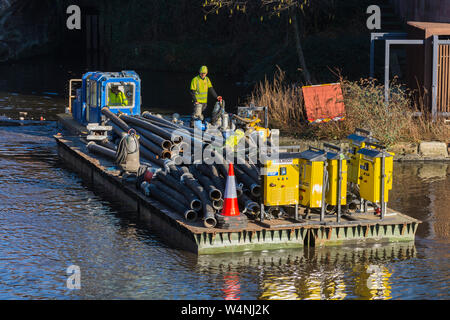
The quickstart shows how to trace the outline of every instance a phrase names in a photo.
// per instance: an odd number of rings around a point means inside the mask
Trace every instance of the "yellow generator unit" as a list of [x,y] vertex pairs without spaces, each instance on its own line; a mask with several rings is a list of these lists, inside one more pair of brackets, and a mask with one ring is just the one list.
[[322,208],[322,196],[324,181],[324,167],[327,159],[323,151],[311,148],[299,154],[299,169],[300,173],[299,190],[299,197],[300,205],[311,208]]
[[339,160],[341,160],[341,187],[340,194],[341,200],[340,205],[347,205],[347,190],[348,168],[347,162],[348,158],[342,153],[327,152],[327,160],[328,184],[326,194],[326,204],[334,206],[338,205],[338,196],[339,174]]
[[294,153],[280,153],[278,160],[270,160],[263,162],[263,204],[266,206],[273,206],[296,205],[299,203],[299,163],[298,154]]
[[347,139],[351,140],[351,143],[349,147],[349,152],[348,154],[349,158],[348,169],[348,182],[359,184],[360,180],[359,181],[360,173],[360,160],[362,159],[362,155],[358,153],[359,150],[366,147],[366,142],[376,142],[376,139],[371,137],[371,132],[363,129],[356,128],[355,133],[348,136]]
[[[367,200],[373,203],[379,203],[384,204],[388,202],[388,192],[392,189],[393,175],[393,158],[394,154],[381,150],[370,148],[363,148],[357,152],[362,157],[360,161],[360,196],[365,200]],[[384,185],[383,187],[382,180],[384,180]],[[382,167],[384,167],[384,172],[382,171]],[[382,189],[384,192],[384,198],[383,195]]]

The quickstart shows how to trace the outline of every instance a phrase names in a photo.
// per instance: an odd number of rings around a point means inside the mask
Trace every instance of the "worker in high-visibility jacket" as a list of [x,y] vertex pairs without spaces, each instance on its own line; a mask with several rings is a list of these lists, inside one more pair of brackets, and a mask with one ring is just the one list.
[[208,70],[206,66],[202,66],[199,71],[199,75],[193,78],[191,82],[190,89],[191,95],[193,100],[194,108],[192,116],[192,124],[194,120],[204,120],[203,113],[207,107],[208,93],[209,93],[216,99],[220,101],[222,100],[222,97],[217,95],[216,91],[214,89],[210,80],[207,76]]
[[109,93],[108,106],[128,106],[128,100],[123,92],[120,90],[118,85],[112,85],[110,88]]

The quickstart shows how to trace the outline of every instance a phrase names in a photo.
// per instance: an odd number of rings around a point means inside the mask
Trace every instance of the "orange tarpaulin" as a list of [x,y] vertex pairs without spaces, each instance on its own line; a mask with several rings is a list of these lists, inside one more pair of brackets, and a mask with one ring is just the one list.
[[336,83],[337,84],[328,84],[302,87],[304,101],[307,119],[310,123],[315,122],[325,122],[333,120],[342,120],[345,115],[345,106],[344,106],[342,90],[340,84]]

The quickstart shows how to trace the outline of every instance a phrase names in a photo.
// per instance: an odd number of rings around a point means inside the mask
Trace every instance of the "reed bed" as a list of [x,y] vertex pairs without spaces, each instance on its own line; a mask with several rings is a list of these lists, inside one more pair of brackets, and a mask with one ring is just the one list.
[[[253,103],[260,106],[268,106],[271,126],[280,129],[282,133],[300,138],[317,139],[343,139],[357,128],[364,128],[373,132],[375,137],[390,147],[398,142],[440,141],[450,143],[450,125],[446,124],[442,117],[433,122],[430,112],[424,108],[424,98],[414,99],[413,93],[406,89],[394,79],[390,87],[390,101],[388,106],[384,101],[384,86],[372,79],[361,79],[357,81],[350,81],[340,77],[340,81],[343,92],[346,115],[344,120],[336,122],[330,122],[311,125],[307,123],[304,111],[304,105],[300,86],[289,85],[286,81],[286,74],[279,68],[271,82],[266,79],[258,84],[249,98],[247,103]],[[421,112],[420,116],[415,115],[416,112]]]

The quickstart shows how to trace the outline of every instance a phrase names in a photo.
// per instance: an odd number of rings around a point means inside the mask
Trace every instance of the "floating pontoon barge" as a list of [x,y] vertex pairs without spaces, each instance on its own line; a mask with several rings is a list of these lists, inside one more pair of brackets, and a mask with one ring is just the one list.
[[407,241],[413,241],[420,221],[400,213],[392,209],[388,209],[383,220],[371,213],[361,214],[343,215],[339,224],[332,215],[321,223],[318,216],[310,215],[310,219],[301,221],[282,219],[255,221],[250,220],[247,227],[243,229],[231,230],[203,227],[202,222],[188,223],[179,215],[163,204],[146,196],[131,183],[127,182],[120,177],[115,165],[111,160],[100,156],[92,156],[88,151],[83,137],[87,135],[86,128],[73,120],[71,114],[59,114],[58,119],[59,123],[71,133],[67,136],[59,134],[55,136],[59,156],[69,167],[80,175],[84,180],[120,202],[125,209],[136,212],[139,219],[154,230],[169,243],[178,248],[199,254],[212,254],[226,252],[253,251],[311,246],[375,243]]

